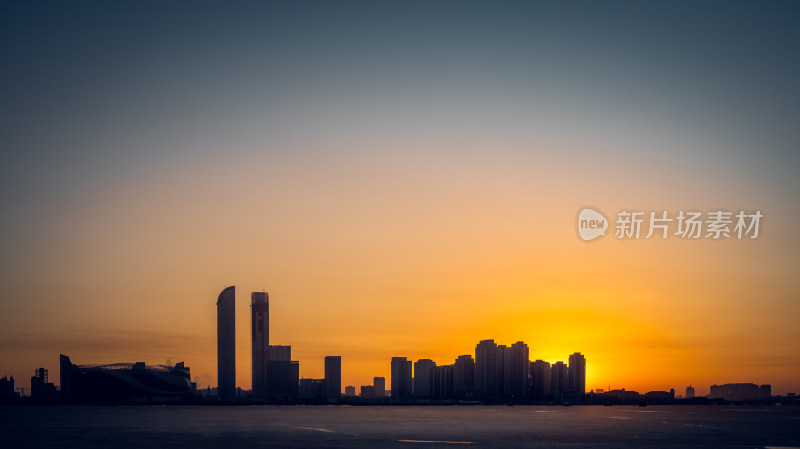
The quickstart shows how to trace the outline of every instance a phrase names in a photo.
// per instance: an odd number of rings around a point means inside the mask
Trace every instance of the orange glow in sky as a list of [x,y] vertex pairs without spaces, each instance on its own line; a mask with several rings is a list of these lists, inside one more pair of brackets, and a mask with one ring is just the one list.
[[[224,286],[236,285],[237,384],[250,389],[250,292],[270,293],[270,343],[290,346],[304,378],[321,378],[325,355],[342,355],[342,387],[370,385],[374,376],[389,377],[391,357],[426,358],[448,365],[487,338],[500,344],[527,343],[531,360],[564,361],[575,351],[586,356],[587,389],[674,390],[680,395],[691,384],[702,397],[712,384],[743,382],[772,385],[773,394],[800,393],[800,176],[799,10],[794,2],[685,3],[530,2],[441,2],[275,2],[147,3],[3,2],[0,7],[3,58],[0,207],[0,377],[11,374],[20,388],[42,366],[57,384],[59,353],[80,364],[144,361],[151,364],[185,362],[200,388],[217,385],[216,300]],[[576,217],[583,208],[595,209],[614,222],[619,211],[761,211],[758,239],[615,239],[613,227],[591,243],[579,239]]]
[[[344,385],[369,385],[375,375],[389,377],[391,357],[430,358],[442,365],[461,354],[473,354],[478,340],[495,339],[499,344],[528,343],[531,360],[564,361],[576,350],[587,358],[587,389],[624,387],[641,391],[675,389],[679,394],[691,383],[702,395],[710,384],[730,382],[772,383],[774,392],[797,391],[798,329],[790,323],[797,315],[796,238],[776,202],[761,192],[738,191],[732,182],[719,190],[703,188],[703,173],[687,173],[680,186],[659,170],[641,171],[599,163],[603,179],[591,176],[598,169],[557,160],[513,166],[480,156],[456,157],[471,148],[450,147],[451,158],[431,157],[423,150],[395,158],[344,155],[336,161],[285,161],[275,166],[259,156],[223,168],[210,164],[154,171],[147,183],[121,182],[49,216],[60,221],[57,232],[45,221],[30,231],[41,239],[41,249],[20,262],[20,281],[5,290],[14,299],[6,306],[21,319],[3,318],[3,355],[21,379],[39,365],[50,368],[55,380],[57,355],[65,352],[77,363],[186,361],[200,387],[216,384],[216,297],[225,285],[237,285],[237,382],[246,390],[250,384],[249,292],[267,290],[270,295],[270,343],[290,345],[303,377],[322,378],[324,355],[342,355]],[[575,217],[586,204],[612,215],[621,209],[666,210],[718,207],[760,209],[765,213],[760,239],[719,241],[646,240],[620,241],[609,235],[589,243],[577,239]],[[32,289],[35,276],[47,282]]]

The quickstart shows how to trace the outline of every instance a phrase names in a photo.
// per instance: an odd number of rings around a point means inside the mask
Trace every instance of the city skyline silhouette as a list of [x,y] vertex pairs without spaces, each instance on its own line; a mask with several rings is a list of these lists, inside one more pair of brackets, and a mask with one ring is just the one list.
[[800,57],[800,2],[791,0],[671,2],[557,0],[123,1],[0,1],[0,211],[0,441],[13,449],[178,446],[214,449],[237,447],[346,448],[483,447],[487,448],[616,447],[800,448],[800,231]]
[[[217,384],[216,310],[206,303],[227,282],[252,293],[268,288],[273,298],[272,345],[289,345],[304,377],[323,379],[325,355],[342,355],[344,385],[368,385],[375,375],[389,378],[391,356],[449,364],[456,355],[471,354],[477,341],[527,342],[535,358],[554,363],[577,350],[589,355],[589,388],[624,387],[646,392],[691,384],[703,392],[719,381],[771,384],[776,393],[800,391],[799,261],[799,116],[798,7],[791,2],[630,5],[625,2],[523,2],[462,4],[445,0],[433,3],[319,4],[249,2],[232,5],[44,3],[13,2],[0,5],[5,54],[0,217],[0,371],[26,387],[36,368],[56,369],[59,353],[87,363],[186,361],[199,385]],[[762,213],[758,238],[682,239],[673,221],[667,238],[616,239],[614,225],[593,241],[581,240],[576,220],[585,208],[601,212],[611,221],[619,211],[663,213],[676,220],[680,211]],[[249,387],[252,381],[249,328],[235,328],[235,385]],[[244,323],[250,314],[240,297],[234,320]]]
[[[507,346],[490,339],[479,341],[473,354],[457,355],[451,364],[442,364],[426,358],[414,361],[398,356],[391,357],[390,389],[386,389],[386,377],[374,376],[374,385],[346,385],[342,380],[342,356],[324,356],[325,371],[323,379],[311,379],[301,376],[299,363],[292,360],[291,346],[269,345],[270,313],[269,293],[265,290],[251,293],[250,322],[244,324],[251,329],[251,389],[236,384],[235,336],[236,332],[235,312],[236,286],[226,286],[217,297],[217,352],[218,374],[217,387],[189,384],[191,377],[183,362],[161,366],[161,376],[175,373],[186,378],[184,388],[172,391],[153,385],[160,395],[173,396],[182,401],[212,398],[222,404],[249,401],[316,401],[337,403],[357,397],[380,402],[390,398],[392,403],[463,400],[492,403],[506,401],[521,403],[553,402],[566,404],[595,403],[670,402],[676,399],[702,398],[736,400],[770,400],[773,396],[771,386],[740,382],[710,385],[709,395],[698,394],[692,385],[686,386],[686,397],[676,395],[674,387],[641,393],[626,387],[588,389],[586,385],[586,357],[579,352],[569,355],[567,365],[561,360],[552,364],[541,359],[531,358],[528,345],[523,340]],[[48,368],[38,368],[29,388],[31,398],[43,403],[116,401],[112,397],[133,397],[124,385],[108,383],[100,373],[106,370],[133,369],[130,387],[135,388],[144,378],[137,379],[136,368],[145,369],[145,362],[75,365],[62,353],[60,368],[61,384],[48,383]],[[8,402],[18,389],[24,397],[24,387],[16,387],[13,377],[3,376],[3,400]],[[376,396],[379,379],[386,396]]]

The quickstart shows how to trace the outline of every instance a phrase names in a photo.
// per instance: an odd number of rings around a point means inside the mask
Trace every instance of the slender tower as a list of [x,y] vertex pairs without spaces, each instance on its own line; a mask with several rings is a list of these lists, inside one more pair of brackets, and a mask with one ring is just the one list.
[[221,400],[226,402],[234,400],[236,395],[235,352],[235,287],[231,286],[224,289],[220,294],[217,301],[218,347],[218,393]]
[[258,398],[262,398],[265,396],[267,383],[267,369],[269,342],[269,298],[267,292],[252,292],[251,297],[252,350],[252,383],[253,395]]

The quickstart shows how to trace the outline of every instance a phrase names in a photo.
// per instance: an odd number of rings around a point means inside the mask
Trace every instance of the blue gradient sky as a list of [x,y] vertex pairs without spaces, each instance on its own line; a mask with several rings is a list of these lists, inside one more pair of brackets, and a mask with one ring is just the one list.
[[[651,321],[654,313],[675,318],[662,329],[641,331],[683,341],[679,353],[705,360],[714,350],[693,354],[690,348],[738,344],[749,361],[767,352],[770,360],[797,359],[798,334],[789,316],[797,316],[798,218],[800,120],[800,6],[789,2],[456,2],[5,2],[0,7],[2,158],[0,169],[0,280],[4,312],[0,318],[0,373],[25,378],[42,364],[54,370],[57,352],[69,352],[78,363],[135,358],[185,358],[202,383],[214,383],[212,306],[219,289],[237,283],[241,324],[246,318],[247,291],[269,289],[278,310],[312,324],[275,328],[277,343],[294,344],[307,376],[319,375],[322,354],[348,351],[353,385],[388,371],[388,358],[432,338],[442,343],[429,349],[444,359],[473,351],[466,343],[503,333],[505,315],[457,315],[451,324],[420,326],[415,310],[389,318],[411,296],[447,310],[475,308],[477,292],[501,291],[523,304],[547,300],[546,294],[580,295],[606,288],[607,309],[631,307],[629,286],[641,278],[681,279],[690,271],[688,286],[655,287],[650,309],[633,310],[632,322]],[[604,209],[759,209],[766,213],[764,239],[713,246],[671,242],[637,248],[576,245],[571,222],[576,211],[587,204]],[[752,381],[757,370],[689,366],[671,382]],[[689,296],[684,305],[719,310],[715,325],[698,317],[682,328],[670,303],[676,294]],[[586,257],[620,261],[602,280],[568,279],[569,272],[590,273],[578,260]],[[774,382],[780,391],[799,388],[797,363],[768,369],[761,382]],[[621,381],[635,388],[670,388],[607,368],[595,387]],[[335,299],[344,327],[330,327],[307,311]],[[596,350],[587,357],[599,367],[623,363],[629,352]],[[752,326],[754,333],[775,332],[773,341],[732,340],[730,329]],[[240,334],[240,385],[247,387],[247,334]],[[673,360],[653,342],[650,367],[658,369]],[[372,346],[357,343],[395,326],[403,331]],[[455,322],[473,320],[482,333],[458,333]],[[366,320],[359,312],[376,300],[388,304]],[[564,302],[566,311],[586,311],[584,301]],[[532,357],[550,351],[529,340]],[[638,278],[625,274],[639,266],[652,267]],[[723,285],[733,297],[710,299]],[[178,342],[166,349],[157,343],[162,337]],[[578,338],[563,354],[582,348]],[[528,269],[551,274],[527,277]]]

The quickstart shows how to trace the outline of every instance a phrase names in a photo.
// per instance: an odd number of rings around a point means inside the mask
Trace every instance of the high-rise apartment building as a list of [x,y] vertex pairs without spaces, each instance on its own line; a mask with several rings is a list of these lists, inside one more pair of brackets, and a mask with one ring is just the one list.
[[533,400],[541,401],[550,399],[552,397],[551,378],[551,364],[542,360],[537,360],[531,363],[531,396]]
[[552,398],[556,401],[563,401],[563,393],[568,389],[567,384],[567,367],[561,360],[551,365],[551,392]]
[[414,389],[413,394],[415,398],[427,399],[432,397],[433,389],[433,368],[436,367],[436,363],[430,359],[420,359],[414,363],[414,375],[413,379],[414,385]]
[[569,356],[568,381],[568,389],[577,392],[582,395],[586,392],[586,363],[585,358],[581,353],[577,352]]
[[493,340],[483,340],[476,346],[475,355],[475,386],[476,392],[480,395],[496,395],[500,393],[500,381],[499,377],[500,373],[498,357],[498,347]]
[[503,360],[504,365],[503,370],[503,392],[505,397],[519,401],[523,400],[528,397],[529,383],[529,370],[530,366],[529,355],[529,348],[524,342],[518,341],[502,351],[504,355]]
[[405,357],[393,357],[391,361],[391,396],[393,400],[402,400],[410,398],[412,393],[412,362]]
[[454,396],[460,399],[471,398],[475,388],[475,363],[471,355],[462,355],[457,357],[453,365],[454,381],[453,380]]

